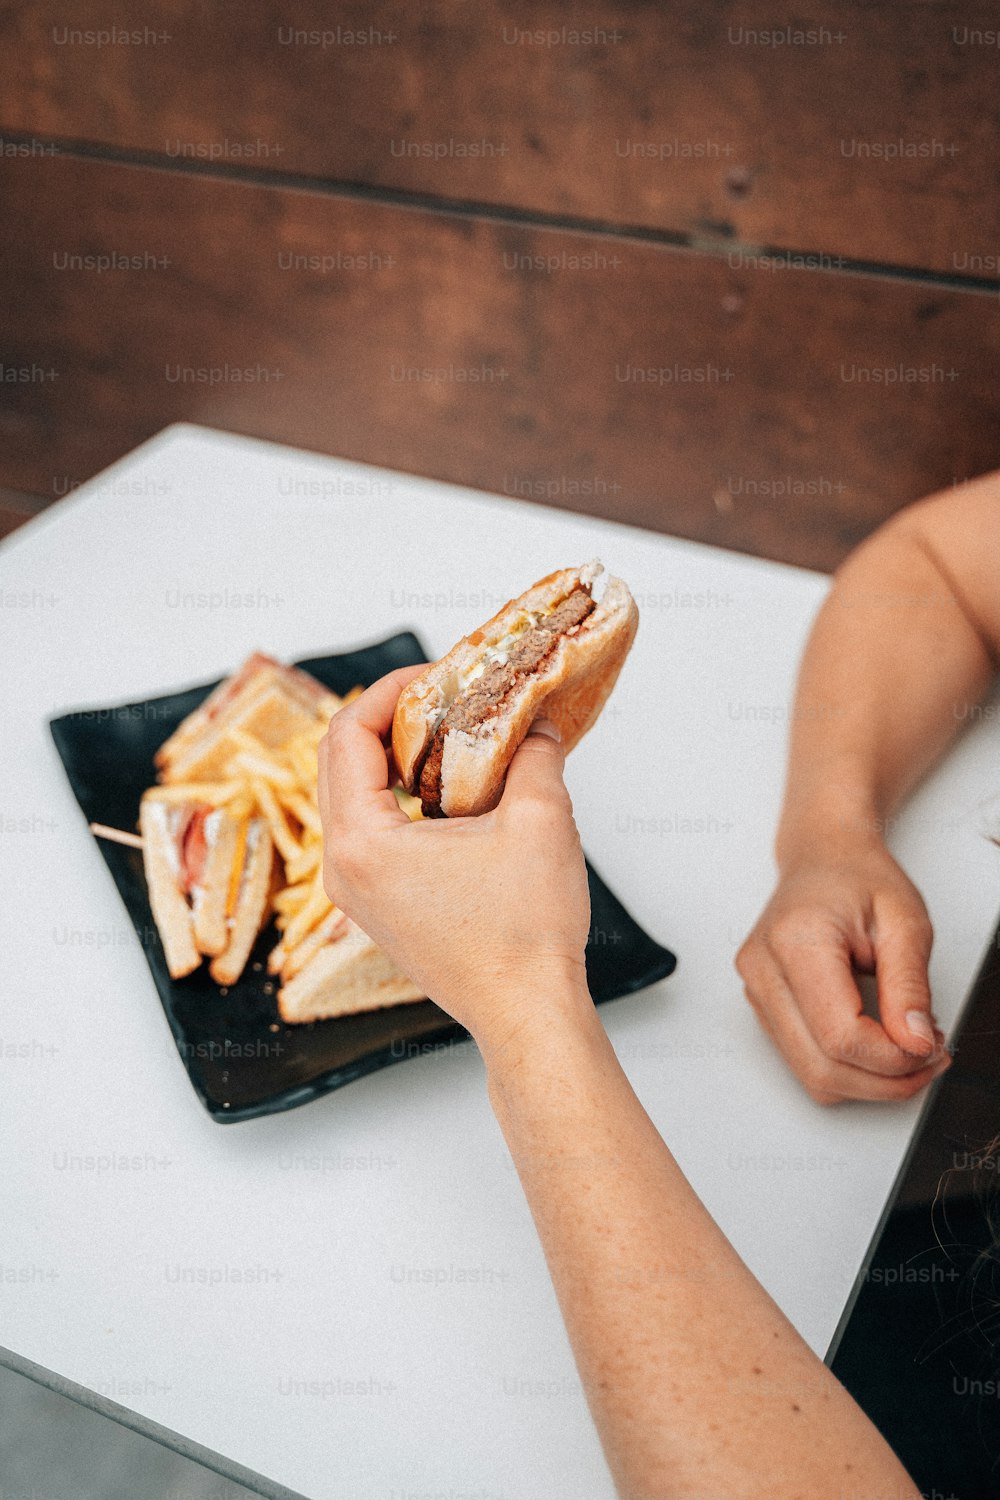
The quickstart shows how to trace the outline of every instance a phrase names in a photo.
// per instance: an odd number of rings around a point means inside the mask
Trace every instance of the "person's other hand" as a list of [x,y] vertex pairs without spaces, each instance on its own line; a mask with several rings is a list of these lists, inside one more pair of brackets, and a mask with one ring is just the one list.
[[[878,839],[852,837],[820,854],[807,852],[785,863],[775,892],[737,955],[736,966],[757,1017],[814,1100],[826,1105],[848,1099],[901,1100],[910,1098],[951,1063],[932,1014],[928,975],[932,928],[921,896]],[[876,975],[879,1019],[863,1014],[856,972]]]
[[401,970],[472,1033],[482,1048],[502,1046],[524,1019],[552,1005],[591,1006],[584,965],[590,913],[585,863],[562,773],[564,757],[553,726],[537,725],[512,759],[502,800],[494,810],[479,817],[410,822],[391,790],[385,746],[399,692],[422,668],[393,671],[333,717],[319,754],[319,800],[324,836],[324,882],[328,896],[388,953]]

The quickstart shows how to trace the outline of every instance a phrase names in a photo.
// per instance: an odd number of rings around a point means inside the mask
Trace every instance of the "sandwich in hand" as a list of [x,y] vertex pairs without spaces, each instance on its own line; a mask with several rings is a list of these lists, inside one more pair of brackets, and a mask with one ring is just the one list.
[[402,690],[392,725],[393,758],[405,789],[420,798],[425,817],[474,816],[492,809],[500,799],[508,765],[536,718],[543,716],[557,724],[567,753],[597,720],[631,647],[638,624],[638,609],[625,583],[610,577],[599,602],[593,598],[593,582],[603,570],[599,561],[553,573],[508,604]]

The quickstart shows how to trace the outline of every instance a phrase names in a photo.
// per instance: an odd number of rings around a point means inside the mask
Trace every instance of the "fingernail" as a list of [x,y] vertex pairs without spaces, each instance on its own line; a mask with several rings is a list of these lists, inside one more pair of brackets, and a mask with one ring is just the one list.
[[931,1022],[927,1014],[923,1011],[914,1009],[907,1012],[905,1016],[907,1026],[912,1035],[933,1047],[935,1046],[935,1037]]
[[558,743],[561,743],[561,735],[558,727],[553,721],[543,718],[535,719],[528,734],[539,734],[544,735],[554,740]]

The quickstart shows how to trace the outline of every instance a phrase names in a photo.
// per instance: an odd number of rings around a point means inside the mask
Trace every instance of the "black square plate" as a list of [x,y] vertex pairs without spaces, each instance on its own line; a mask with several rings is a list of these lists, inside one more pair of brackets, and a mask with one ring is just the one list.
[[[467,1035],[430,1000],[303,1025],[287,1026],[278,1018],[274,982],[266,973],[265,959],[278,937],[273,924],[262,932],[241,980],[223,995],[204,967],[180,981],[171,981],[149,904],[140,851],[103,840],[97,840],[146,956],[179,1052],[198,1097],[217,1122],[239,1121],[296,1107],[369,1072]],[[76,797],[88,821],[128,830],[136,828],[141,793],[155,781],[154,755],[160,744],[215,686],[214,682],[139,703],[77,711],[51,720],[51,732]],[[588,864],[592,917],[586,964],[591,992],[597,1004],[635,991],[672,973],[675,955],[647,936]],[[367,686],[392,669],[428,660],[417,638],[407,631],[360,650],[298,662],[334,693],[345,694],[358,683]]]

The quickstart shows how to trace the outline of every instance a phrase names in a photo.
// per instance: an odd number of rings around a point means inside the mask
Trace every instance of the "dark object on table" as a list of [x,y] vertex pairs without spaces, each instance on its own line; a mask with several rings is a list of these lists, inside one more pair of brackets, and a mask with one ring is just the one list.
[[[177,1048],[196,1092],[214,1120],[232,1122],[293,1108],[377,1069],[464,1038],[467,1034],[430,1000],[303,1025],[284,1025],[277,1016],[276,981],[266,971],[266,957],[278,938],[272,923],[262,931],[242,978],[223,993],[204,966],[183,980],[171,981],[149,904],[140,851],[101,840],[99,846],[121,895],[154,978]],[[75,794],[88,820],[125,830],[135,829],[141,793],[155,781],[154,753],[175,727],[204,699],[215,684],[205,684],[186,691],[133,704],[78,711],[52,720],[51,731]],[[649,937],[588,865],[592,913],[591,937],[587,951],[588,978],[596,1004],[649,986],[674,971],[675,956]],[[428,660],[418,639],[403,632],[365,649],[298,662],[335,693],[344,694],[359,683],[368,685],[392,669]]]
[[889,1442],[923,1494],[958,1500],[981,1500],[1000,1492],[1000,933],[998,929],[963,1011],[955,1039],[955,1063],[933,1087],[826,1360]]

